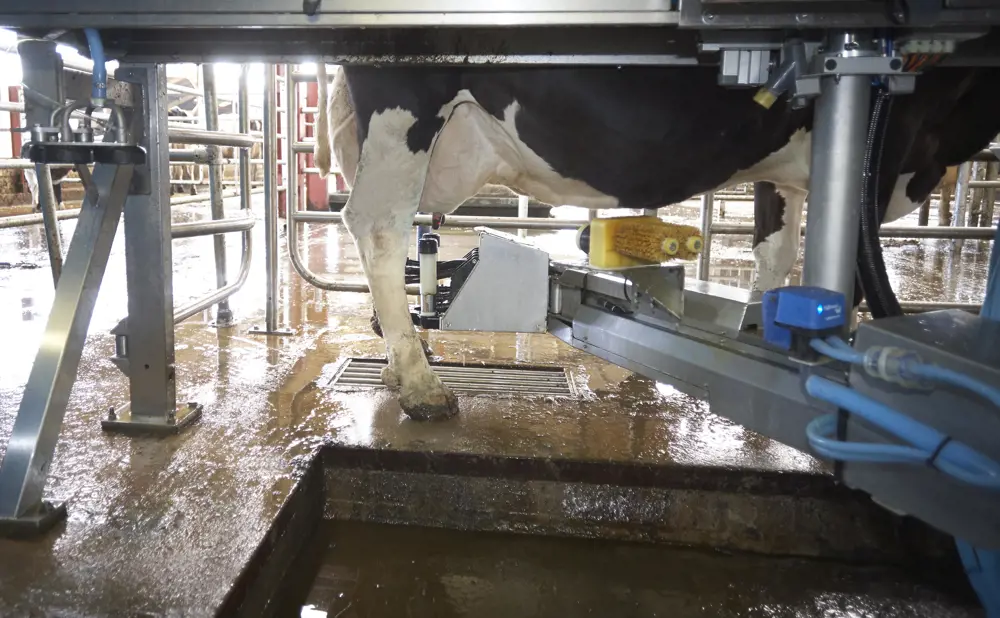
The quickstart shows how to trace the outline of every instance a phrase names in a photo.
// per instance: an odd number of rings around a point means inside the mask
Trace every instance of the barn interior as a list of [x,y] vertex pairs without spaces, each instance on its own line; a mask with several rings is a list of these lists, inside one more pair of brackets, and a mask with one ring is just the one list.
[[[449,3],[234,1],[210,9],[182,0],[154,11],[122,1],[41,0],[0,12],[19,77],[8,82],[0,113],[12,138],[1,167],[8,187],[0,225],[0,305],[12,328],[0,362],[0,614],[71,616],[998,616],[1000,415],[996,406],[1000,293],[996,261],[996,143],[956,168],[922,210],[880,229],[883,275],[891,282],[903,314],[876,317],[866,301],[857,326],[845,321],[817,331],[772,314],[803,290],[823,289],[850,306],[856,252],[834,244],[857,235],[861,204],[860,189],[864,145],[828,135],[841,155],[814,167],[803,249],[784,296],[750,297],[755,187],[732,187],[633,216],[697,228],[703,247],[693,259],[643,262],[623,271],[594,265],[599,226],[624,213],[545,204],[498,188],[476,196],[443,220],[419,214],[409,257],[420,266],[419,240],[435,235],[441,287],[419,278],[411,289],[414,316],[437,372],[459,397],[461,414],[440,423],[410,420],[378,377],[385,355],[357,251],[341,220],[349,188],[338,174],[328,182],[315,175],[316,64],[714,65],[724,87],[769,88],[785,68],[796,75],[785,95],[817,98],[816,126],[868,128],[872,113],[856,108],[874,78],[903,98],[922,66],[997,66],[999,11],[982,0],[776,2],[693,0],[644,2]],[[975,391],[942,382],[916,389],[867,376],[847,352],[894,345],[963,377]],[[818,377],[904,416],[933,437],[920,441],[813,389]],[[875,462],[843,455],[844,445],[911,448],[919,463]],[[860,36],[891,43],[858,57],[829,52],[833,42]],[[108,61],[104,111],[87,110],[104,61]],[[808,352],[818,333],[850,342],[821,356]],[[459,261],[472,271],[461,281],[443,266]],[[56,109],[92,122],[60,125]],[[481,288],[484,281],[504,290],[504,304]],[[24,170],[35,172],[37,209]],[[834,56],[840,68],[812,73]],[[843,426],[816,432],[824,418]]]

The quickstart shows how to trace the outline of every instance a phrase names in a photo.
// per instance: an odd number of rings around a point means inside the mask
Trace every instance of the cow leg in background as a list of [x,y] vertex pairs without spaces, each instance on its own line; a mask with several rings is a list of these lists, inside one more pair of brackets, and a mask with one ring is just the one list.
[[34,170],[24,169],[24,176],[31,198],[31,205],[37,210],[41,211],[40,203],[40,199],[37,179]]
[[760,300],[764,292],[784,285],[796,261],[800,244],[801,217],[806,195],[803,191],[786,186],[778,187],[769,182],[757,182],[754,186],[755,199],[754,204],[755,215],[753,246],[755,270],[751,287],[751,300]]
[[383,382],[391,388],[398,389],[400,405],[409,417],[420,420],[448,418],[458,412],[457,400],[432,371],[410,317],[404,283],[404,267],[412,235],[412,224],[421,196],[428,168],[429,155],[427,151],[412,152],[407,145],[407,133],[416,121],[412,114],[397,108],[373,114],[363,146],[352,192],[343,212],[344,221],[356,244],[367,279],[387,349],[388,365],[382,375]]

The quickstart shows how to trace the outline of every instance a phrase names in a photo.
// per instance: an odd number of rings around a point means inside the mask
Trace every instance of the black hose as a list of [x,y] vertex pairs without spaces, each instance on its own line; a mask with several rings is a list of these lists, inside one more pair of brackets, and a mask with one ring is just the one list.
[[[862,186],[859,246],[857,259],[859,280],[873,317],[878,318],[902,315],[901,307],[889,281],[879,239],[879,229],[881,222],[881,213],[879,195],[880,171],[892,100],[884,85],[876,91],[866,143],[863,165],[864,175]],[[860,302],[860,298],[855,298],[855,306]]]

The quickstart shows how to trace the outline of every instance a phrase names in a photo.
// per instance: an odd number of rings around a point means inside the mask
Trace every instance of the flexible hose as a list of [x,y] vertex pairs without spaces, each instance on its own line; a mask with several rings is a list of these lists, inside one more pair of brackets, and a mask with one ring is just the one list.
[[969,376],[938,365],[919,363],[907,364],[906,370],[913,375],[922,378],[968,390],[1000,407],[1000,389],[975,379]]
[[[881,165],[892,100],[884,85],[876,91],[863,159],[864,179],[862,184],[860,230],[858,256],[858,270],[861,286],[874,318],[902,315],[902,311],[887,275],[878,232],[881,220],[880,211],[879,189]],[[861,299],[855,299],[856,304]]]
[[103,106],[106,98],[106,85],[107,79],[106,60],[103,46],[101,38],[97,30],[93,28],[86,28],[84,31],[88,44],[91,57],[93,61],[91,102],[97,106]]
[[[812,348],[821,354],[839,361],[851,364],[863,364],[865,359],[864,353],[858,352],[841,340],[836,338],[831,338],[826,340],[816,339],[811,340],[810,344]],[[836,342],[843,343],[843,346]]]
[[807,427],[807,435],[811,447],[820,455],[834,460],[882,463],[903,463],[934,466],[940,471],[968,484],[991,489],[1000,489],[1000,464],[963,443],[954,440],[938,431],[852,389],[817,376],[810,376],[806,382],[806,390],[811,396],[846,410],[894,436],[909,445],[873,443],[860,443],[844,442],[836,439],[837,415],[829,414],[814,419]]

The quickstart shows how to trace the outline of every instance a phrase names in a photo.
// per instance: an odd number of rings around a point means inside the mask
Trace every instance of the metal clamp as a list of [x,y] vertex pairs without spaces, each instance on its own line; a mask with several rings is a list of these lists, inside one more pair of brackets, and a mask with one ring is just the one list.
[[795,82],[795,98],[807,98],[818,96],[820,89],[820,79],[826,77],[838,77],[846,75],[868,75],[874,77],[885,77],[889,92],[893,94],[908,94],[914,92],[916,73],[903,73],[903,59],[895,56],[816,56],[811,60],[809,73],[798,77]]

